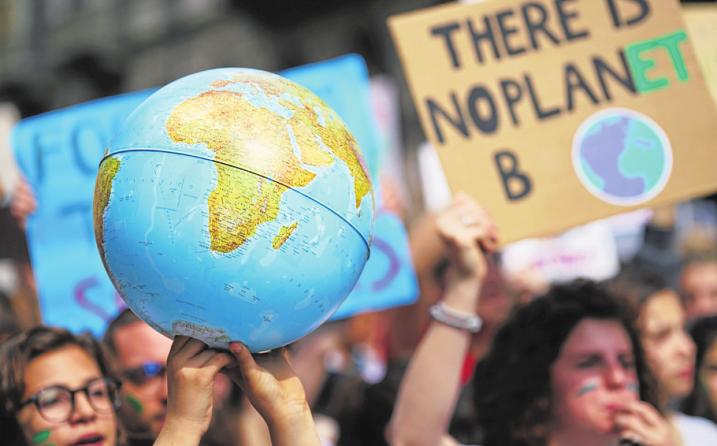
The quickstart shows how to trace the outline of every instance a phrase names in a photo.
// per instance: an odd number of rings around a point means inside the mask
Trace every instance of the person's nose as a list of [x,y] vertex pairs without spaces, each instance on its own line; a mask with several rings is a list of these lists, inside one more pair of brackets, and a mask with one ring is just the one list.
[[694,358],[696,347],[694,342],[687,332],[683,330],[679,333],[678,342],[678,350],[681,356],[686,357]]
[[70,415],[70,422],[80,422],[94,419],[96,412],[90,402],[86,393],[81,391],[73,394],[74,401],[72,413]]
[[615,363],[613,364],[609,364],[605,372],[605,377],[606,383],[608,387],[614,389],[619,388],[626,387],[627,383],[627,372],[623,366],[619,363]]

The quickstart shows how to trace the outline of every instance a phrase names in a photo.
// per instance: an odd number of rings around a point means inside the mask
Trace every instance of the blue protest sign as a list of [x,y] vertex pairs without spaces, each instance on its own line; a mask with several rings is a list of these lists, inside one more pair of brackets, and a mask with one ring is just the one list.
[[[63,326],[75,331],[88,330],[98,335],[103,332],[106,324],[124,305],[107,276],[98,253],[93,235],[92,204],[97,167],[110,138],[130,112],[155,90],[148,90],[85,103],[24,120],[14,130],[12,140],[18,163],[34,190],[39,204],[37,212],[30,217],[27,228],[32,260],[44,322],[50,325]],[[361,146],[376,186],[380,149],[368,101],[368,76],[364,62],[359,56],[350,55],[327,61],[292,69],[280,74],[313,90],[343,118]],[[398,220],[389,214],[380,213],[376,221],[372,254],[357,287],[334,317],[345,317],[358,312],[405,304],[415,300],[417,293],[416,281],[408,251],[405,231]]]
[[354,289],[346,300],[332,317],[333,320],[341,319],[361,312],[378,310],[413,303],[417,297],[418,293],[417,281],[411,258],[406,231],[403,224],[397,216],[385,210],[379,210],[375,218],[374,235],[371,245],[371,255]]
[[99,335],[107,322],[123,304],[107,276],[100,259],[93,236],[92,202],[96,172],[102,153],[115,129],[129,113],[151,93],[144,91],[94,101],[23,120],[13,129],[12,142],[18,163],[32,187],[38,202],[38,209],[28,220],[27,227],[28,241],[40,302],[43,320],[46,324],[66,327],[75,330],[88,330]]

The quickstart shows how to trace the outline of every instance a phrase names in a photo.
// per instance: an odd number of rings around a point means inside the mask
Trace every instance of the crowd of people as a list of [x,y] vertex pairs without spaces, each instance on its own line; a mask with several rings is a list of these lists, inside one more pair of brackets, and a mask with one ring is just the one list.
[[[472,393],[476,424],[482,428],[482,445],[600,445],[629,444],[652,445],[708,445],[717,441],[714,398],[706,372],[710,368],[703,358],[696,363],[695,342],[687,330],[714,325],[717,258],[707,255],[687,263],[682,274],[684,299],[663,280],[662,276],[641,263],[626,265],[618,276],[603,284],[580,280],[552,287],[547,293],[515,308],[495,332],[490,345],[475,368]],[[390,445],[424,445],[455,444],[446,435],[461,387],[460,367],[472,341],[469,329],[461,331],[439,319],[432,323],[414,354],[402,383],[389,427]],[[485,236],[450,228],[461,221],[443,214],[438,221],[438,231],[446,242],[447,253],[462,253],[453,256],[448,285],[442,303],[465,319],[479,306],[484,258],[475,240],[485,241]],[[712,302],[706,285],[709,276],[690,277],[698,267],[712,271]],[[703,344],[717,345],[715,332],[700,335]],[[698,305],[696,295],[702,296]]]
[[[126,308],[112,320],[101,340],[36,323],[14,323],[13,304],[0,307],[4,322],[0,352],[0,430],[4,444],[16,446],[139,445],[355,445],[436,446],[440,445],[531,446],[603,445],[684,446],[717,444],[717,260],[715,240],[685,249],[670,248],[681,267],[644,254],[656,238],[662,241],[676,230],[674,220],[664,224],[658,212],[645,231],[644,249],[621,267],[620,274],[604,282],[581,280],[558,284],[507,278],[500,268],[499,231],[485,210],[469,197],[459,193],[444,211],[423,217],[411,226],[411,241],[421,292],[416,304],[328,323],[295,344],[266,354],[252,355],[239,341],[227,351],[215,350],[190,337],[165,338]],[[15,203],[15,218],[19,225],[35,203]]]
[[[392,209],[406,220],[420,293],[413,304],[326,323],[302,339],[283,348],[254,356],[238,341],[227,351],[212,349],[200,341],[183,336],[167,339],[127,308],[112,317],[100,339],[43,324],[23,235],[27,219],[38,207],[31,186],[21,176],[11,192],[0,187],[0,259],[11,258],[18,281],[11,296],[0,291],[0,445],[19,446],[613,446],[717,446],[717,196],[696,199],[711,216],[703,227],[684,225],[677,205],[652,210],[636,251],[622,257],[618,275],[602,281],[579,279],[555,284],[532,269],[509,275],[502,266],[500,231],[484,208],[469,197],[458,193],[449,205],[437,212],[418,212],[408,218],[404,209]],[[97,69],[94,57],[79,57],[72,66],[89,66],[87,90],[97,90],[97,98],[120,92],[119,74]],[[0,86],[0,96],[23,109],[23,118],[46,110],[29,92]],[[382,190],[383,206],[403,206],[391,202],[392,194]]]

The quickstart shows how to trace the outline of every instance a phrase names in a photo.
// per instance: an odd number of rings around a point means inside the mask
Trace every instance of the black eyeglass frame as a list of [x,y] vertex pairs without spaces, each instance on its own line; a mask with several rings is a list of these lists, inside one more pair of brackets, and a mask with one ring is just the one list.
[[[111,401],[112,411],[116,411],[121,406],[121,399],[119,394],[122,382],[114,377],[108,376],[93,379],[87,382],[85,386],[79,388],[73,389],[63,385],[55,385],[44,388],[35,393],[34,395],[19,403],[17,411],[29,404],[34,404],[36,409],[42,418],[53,423],[64,423],[69,419],[76,408],[76,393],[84,393],[87,400],[94,411],[98,413],[111,413],[104,410],[98,410],[89,394],[89,390],[92,385],[99,381],[104,381],[108,391],[108,399]],[[39,400],[42,393],[51,389],[60,389],[70,394],[70,409],[63,420],[48,418],[40,406]]]

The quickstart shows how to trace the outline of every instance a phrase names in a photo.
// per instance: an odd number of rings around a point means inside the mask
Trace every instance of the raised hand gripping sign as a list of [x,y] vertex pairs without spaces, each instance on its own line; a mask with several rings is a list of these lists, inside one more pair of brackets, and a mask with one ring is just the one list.
[[540,1],[505,0],[446,5],[392,17],[389,22],[424,130],[438,152],[452,188],[467,191],[488,208],[501,229],[503,243],[527,237],[554,233],[575,225],[637,207],[658,205],[712,192],[717,188],[715,139],[717,135],[717,115],[690,44],[677,0],[610,0]]
[[[92,203],[97,167],[110,138],[127,115],[154,91],[143,91],[82,104],[24,120],[14,130],[12,142],[19,164],[38,197],[38,210],[28,221],[28,237],[44,322],[77,330],[88,330],[101,335],[107,323],[124,304],[112,285],[101,263],[93,236]],[[405,230],[397,218],[382,211],[377,218],[372,253],[357,286],[334,317],[345,317],[358,312],[411,303],[417,296],[416,281],[409,255]],[[364,62],[359,56],[350,55],[339,58],[289,70],[281,74],[313,90],[334,108],[351,129],[364,152],[372,178],[376,184],[380,149],[368,103],[368,76]]]

